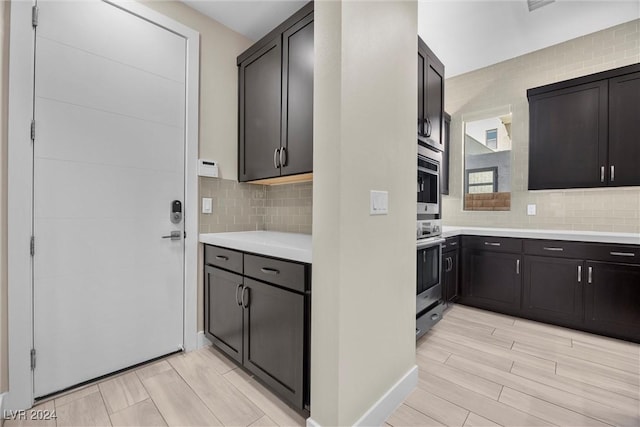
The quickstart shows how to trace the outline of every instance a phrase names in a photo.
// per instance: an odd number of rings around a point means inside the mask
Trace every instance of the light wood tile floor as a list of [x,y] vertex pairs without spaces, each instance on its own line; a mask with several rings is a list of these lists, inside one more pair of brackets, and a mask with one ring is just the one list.
[[[502,315],[463,306],[455,305],[446,312],[443,320],[417,343],[418,387],[386,422],[392,426],[631,426],[640,427],[640,345]],[[186,354],[177,355],[80,389],[40,404],[35,410],[56,410],[57,420],[39,422],[7,420],[4,426],[213,426],[224,425],[243,426],[304,425],[306,421],[257,382],[215,350],[207,348]]]
[[[55,411],[58,419],[42,421],[22,420],[5,420],[4,427],[29,426],[185,426],[302,426],[306,424],[304,419],[256,381],[214,349],[205,348],[191,353],[170,356],[165,359],[51,399],[34,407],[32,411]],[[26,411],[26,416],[30,417],[30,411]]]
[[417,364],[419,368],[419,383],[417,388],[386,422],[392,426],[556,426],[640,426],[640,345],[458,305],[446,310],[443,320],[417,342]]

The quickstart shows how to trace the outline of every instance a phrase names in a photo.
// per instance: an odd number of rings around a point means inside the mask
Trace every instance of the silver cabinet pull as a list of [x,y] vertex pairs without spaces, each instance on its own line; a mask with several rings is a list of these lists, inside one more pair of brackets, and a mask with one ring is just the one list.
[[497,247],[501,246],[501,243],[495,242],[486,242],[485,240],[484,245],[490,246],[494,246]]
[[238,295],[239,290],[243,288],[243,286],[242,284],[238,284],[236,290],[235,296],[236,298],[236,302],[238,306],[241,306],[242,304],[240,299]]
[[[249,288],[247,287],[243,287],[241,299],[242,307],[246,309],[249,305]],[[245,299],[245,295],[246,297],[246,302]]]
[[590,285],[593,281],[593,268],[594,267],[590,266],[588,268],[588,282]]
[[281,146],[279,156],[280,165],[281,167],[285,167],[287,162],[287,157],[286,148]]
[[577,279],[578,283],[581,283],[582,270],[582,266],[580,265],[578,265],[577,270],[578,277]]
[[520,274],[520,259],[517,259],[516,262],[516,273],[519,274]]
[[436,320],[441,316],[437,313],[435,313],[430,316],[431,318],[431,320]]
[[611,181],[612,183],[615,179],[615,166],[613,165],[610,166]]
[[221,255],[216,255],[215,258],[219,260],[228,261],[228,257]]
[[605,167],[603,166],[601,166],[600,177],[602,183],[606,182],[605,181]]
[[280,165],[279,164],[279,156],[280,148],[276,148],[274,151],[273,161],[274,165],[274,168],[279,169]]
[[181,231],[173,231],[169,234],[171,235],[162,236],[161,235],[162,239],[180,240],[181,238]]
[[452,261],[452,258],[450,257],[447,258],[448,264],[448,270],[446,271],[451,272],[452,270],[453,265]]
[[426,263],[426,251],[423,251],[423,263]]
[[609,253],[613,256],[632,257],[635,257],[635,253],[625,252],[617,252],[613,251]]
[[261,271],[266,274],[275,275],[279,274],[280,272],[279,270],[266,267],[262,268],[261,267]]
[[452,242],[451,241],[450,246],[456,246],[457,244],[457,242]]
[[558,247],[543,247],[543,250],[550,251],[556,251],[560,252],[564,250],[564,248]]

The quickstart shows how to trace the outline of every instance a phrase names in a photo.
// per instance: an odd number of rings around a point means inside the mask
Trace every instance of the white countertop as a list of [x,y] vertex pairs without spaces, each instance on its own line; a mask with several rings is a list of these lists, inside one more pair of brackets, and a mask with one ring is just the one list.
[[591,242],[621,244],[631,244],[640,245],[640,234],[634,233],[622,233],[606,232],[584,231],[560,230],[528,229],[494,228],[484,227],[443,226],[443,237],[450,237],[460,235],[488,236],[539,239]]
[[266,231],[248,231],[246,232],[203,233],[198,236],[201,243],[209,244],[242,251],[307,263],[312,263],[312,235],[293,233]]

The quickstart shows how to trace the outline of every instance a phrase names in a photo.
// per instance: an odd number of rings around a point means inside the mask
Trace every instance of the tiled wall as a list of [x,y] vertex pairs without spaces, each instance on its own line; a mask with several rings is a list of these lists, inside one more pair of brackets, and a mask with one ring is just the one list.
[[229,180],[210,178],[200,178],[200,203],[203,196],[212,198],[213,214],[200,214],[200,233],[217,232],[265,230],[293,232],[311,234],[312,198],[312,183],[289,184],[276,186],[269,186],[241,183]]
[[[640,187],[577,190],[527,191],[528,163],[528,136],[529,122],[526,89],[640,62],[640,19],[572,40],[475,71],[445,80],[445,108],[452,116],[451,130],[450,195],[443,197],[443,218],[446,225],[456,225],[628,232],[640,233]],[[511,212],[476,212],[463,210],[463,117],[510,105],[512,113],[512,183]],[[537,216],[527,216],[527,204],[537,204]]]

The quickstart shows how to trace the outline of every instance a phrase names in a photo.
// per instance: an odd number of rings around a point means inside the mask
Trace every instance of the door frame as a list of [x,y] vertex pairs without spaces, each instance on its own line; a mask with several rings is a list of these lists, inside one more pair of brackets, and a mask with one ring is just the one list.
[[[33,266],[30,251],[30,240],[32,233],[33,207],[32,193],[33,185],[33,148],[29,129],[33,111],[34,47],[35,33],[32,27],[32,8],[37,1],[12,1],[10,7],[10,39],[8,107],[8,336],[9,388],[4,408],[15,410],[30,408],[34,402],[34,385],[30,362],[30,352],[34,345],[33,328]],[[119,0],[103,0],[108,3],[181,36],[186,39],[185,165],[185,187],[184,216],[186,236],[185,240],[183,289],[184,309],[183,327],[184,349],[188,351],[197,348],[197,282],[198,248],[198,178],[197,173],[199,116],[199,49],[200,33],[141,4]]]

